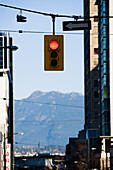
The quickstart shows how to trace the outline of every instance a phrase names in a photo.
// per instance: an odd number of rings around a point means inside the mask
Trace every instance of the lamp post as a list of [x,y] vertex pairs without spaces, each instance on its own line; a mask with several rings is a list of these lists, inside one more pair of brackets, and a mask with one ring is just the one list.
[[8,135],[10,136],[5,137],[5,140],[11,136],[13,136],[17,134],[21,135],[25,135],[24,134],[23,132],[17,132],[13,134]]

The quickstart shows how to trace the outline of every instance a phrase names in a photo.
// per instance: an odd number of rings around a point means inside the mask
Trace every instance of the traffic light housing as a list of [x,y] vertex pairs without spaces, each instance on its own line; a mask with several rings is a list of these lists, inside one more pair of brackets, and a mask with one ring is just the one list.
[[45,35],[44,38],[44,70],[47,71],[63,71],[64,69],[64,46],[63,48],[64,44],[64,39],[63,35]]

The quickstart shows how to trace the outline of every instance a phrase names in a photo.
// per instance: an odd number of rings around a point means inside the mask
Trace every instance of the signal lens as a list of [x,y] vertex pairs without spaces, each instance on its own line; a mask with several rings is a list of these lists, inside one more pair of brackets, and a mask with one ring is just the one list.
[[55,51],[54,50],[51,54],[52,59],[53,58],[56,58],[57,56],[57,52]]
[[56,40],[52,40],[49,45],[49,46],[52,50],[56,50],[57,49],[59,45],[57,41]]
[[58,66],[57,65],[57,59],[56,61],[55,59],[51,61],[51,65],[54,67]]

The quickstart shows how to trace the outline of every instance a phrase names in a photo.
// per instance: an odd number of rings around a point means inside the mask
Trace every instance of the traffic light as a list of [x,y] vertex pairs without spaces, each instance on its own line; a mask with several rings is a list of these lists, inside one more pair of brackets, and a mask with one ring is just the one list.
[[21,15],[17,15],[17,22],[26,22],[27,20],[25,19],[27,18]]
[[44,70],[47,71],[63,71],[64,69],[64,50],[63,52],[64,48],[63,46],[64,42],[64,38],[63,35],[45,35],[44,38]]

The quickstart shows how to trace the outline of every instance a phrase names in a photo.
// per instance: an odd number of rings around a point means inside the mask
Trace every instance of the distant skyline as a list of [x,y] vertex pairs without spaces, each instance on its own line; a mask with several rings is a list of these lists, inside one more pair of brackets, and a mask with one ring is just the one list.
[[[64,72],[50,72],[44,71],[44,35],[48,34],[52,34],[52,18],[48,16],[39,15],[30,13],[23,11],[22,14],[27,17],[27,23],[16,23],[16,15],[21,13],[20,11],[0,6],[1,22],[0,26],[0,30],[10,30],[10,35],[13,39],[13,45],[17,45],[19,49],[15,52],[13,52],[14,58],[14,99],[21,99],[27,97],[36,90],[39,90],[44,92],[53,91],[59,91],[63,93],[72,92],[84,93],[84,60],[83,51],[84,53],[83,44],[83,31],[63,32],[62,23],[64,21],[72,21],[75,19],[63,18],[56,18],[56,34],[64,34]],[[13,1],[5,0],[1,0],[0,3],[28,9],[35,10],[41,12],[68,15],[73,16],[71,15],[83,16],[83,0],[69,0],[71,1],[63,0],[59,0],[55,1],[49,0],[48,1],[44,0],[39,1],[35,0],[31,1],[32,0],[11,0]],[[19,30],[29,31],[33,33],[21,33],[16,32]],[[38,33],[34,33],[35,30]]]

